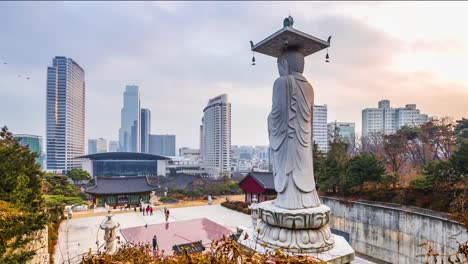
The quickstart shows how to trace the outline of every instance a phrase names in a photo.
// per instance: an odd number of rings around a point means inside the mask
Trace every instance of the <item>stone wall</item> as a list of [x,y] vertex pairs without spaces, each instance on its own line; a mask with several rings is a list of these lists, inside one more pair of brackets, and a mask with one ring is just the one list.
[[330,226],[334,229],[349,234],[349,242],[356,252],[388,262],[402,264],[423,263],[425,257],[419,256],[425,253],[424,249],[418,246],[425,241],[430,242],[435,250],[442,254],[450,254],[457,251],[458,245],[452,237],[461,242],[468,241],[468,234],[463,225],[449,220],[436,213],[431,213],[427,210],[422,212],[408,208],[364,202],[352,202],[330,197],[321,197],[323,203],[331,208]]
[[45,228],[37,232],[36,233],[32,242],[28,245],[27,244],[28,250],[34,250],[37,252],[36,253],[31,260],[26,263],[29,264],[47,264],[49,263],[48,242],[48,227],[46,224]]

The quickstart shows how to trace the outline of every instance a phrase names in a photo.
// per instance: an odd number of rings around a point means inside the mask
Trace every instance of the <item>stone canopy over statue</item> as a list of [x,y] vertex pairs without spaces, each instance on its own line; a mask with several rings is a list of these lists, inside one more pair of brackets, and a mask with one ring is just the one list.
[[[304,58],[330,46],[330,36],[327,42],[293,28],[294,21],[291,16],[284,20],[282,29],[255,45],[251,42],[252,51],[275,57],[277,60],[279,76],[275,81],[273,87],[272,109],[268,117],[268,131],[273,170],[275,188],[278,194],[276,200],[259,203],[256,207],[258,218],[257,227],[259,231],[253,236],[266,246],[265,250],[284,248],[291,252],[313,253],[326,252],[337,256],[323,257],[329,260],[341,258],[340,263],[346,263],[354,258],[354,252],[342,237],[338,237],[340,244],[338,253],[334,248],[335,244],[335,236],[331,234],[329,224],[330,208],[320,203],[316,188],[313,170],[313,123],[314,91],[311,85],[303,75],[305,63]],[[243,245],[252,247],[249,243],[240,241]]]

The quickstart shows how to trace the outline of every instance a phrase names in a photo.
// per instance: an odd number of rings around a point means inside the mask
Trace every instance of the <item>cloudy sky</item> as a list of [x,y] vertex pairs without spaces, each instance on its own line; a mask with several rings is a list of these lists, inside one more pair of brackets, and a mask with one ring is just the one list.
[[[152,134],[177,134],[177,146],[198,147],[199,129],[203,109],[209,98],[226,92],[232,104],[232,143],[239,145],[256,145],[267,144],[266,118],[271,106],[271,88],[277,75],[275,59],[256,54],[257,66],[250,66],[251,55],[249,40],[257,42],[281,28],[283,19],[290,14],[295,18],[295,28],[324,39],[332,34],[331,63],[324,63],[325,51],[307,57],[304,74],[315,88],[315,104],[328,104],[328,120],[356,122],[359,131],[361,126],[361,109],[375,106],[380,99],[389,99],[394,107],[414,102],[423,112],[433,116],[468,117],[468,3],[418,2],[299,2],[295,3],[283,2],[97,2],[0,2],[0,125],[6,124],[13,132],[45,135],[46,69],[56,55],[71,57],[86,70],[86,138],[117,139],[125,84],[140,85],[142,106],[152,111]],[[29,76],[30,80],[18,76]]]

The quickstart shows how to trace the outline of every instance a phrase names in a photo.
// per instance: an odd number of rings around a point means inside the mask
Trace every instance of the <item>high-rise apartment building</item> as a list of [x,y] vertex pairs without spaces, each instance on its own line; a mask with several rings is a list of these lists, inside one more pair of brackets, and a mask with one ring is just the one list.
[[314,105],[313,112],[313,140],[318,146],[318,150],[319,150],[324,153],[328,153],[328,145],[327,110],[327,106],[326,104],[324,105]]
[[141,152],[145,153],[149,153],[149,138],[151,131],[151,113],[149,109],[141,109]]
[[157,155],[168,156],[175,156],[176,150],[176,136],[174,135],[150,135],[149,138],[149,153]]
[[108,147],[108,151],[111,152],[118,152],[119,148],[119,141],[117,141],[109,140]]
[[121,127],[119,131],[119,152],[140,152],[141,148],[141,129],[140,125],[141,121],[140,119],[141,117],[140,96],[139,87],[135,85],[127,85],[124,94],[123,107],[121,111]]
[[418,126],[431,121],[427,114],[421,114],[419,109],[417,109],[415,104],[408,104],[403,108],[390,108],[390,100],[382,100],[378,102],[378,108],[367,108],[362,111],[362,133],[363,137],[373,133],[393,134],[403,126]]
[[65,172],[73,168],[81,168],[82,161],[74,157],[85,155],[85,72],[75,61],[70,58],[58,56],[52,60],[52,66],[48,67],[47,72],[46,119],[46,141],[47,163],[47,169],[52,170]]
[[339,122],[335,121],[335,122],[328,123],[328,142],[333,141],[335,133],[337,132],[340,137],[346,142],[348,143],[350,148],[354,146],[355,142],[355,123],[349,122]]
[[13,137],[14,138],[18,141],[18,143],[24,146],[27,146],[30,150],[38,155],[37,159],[36,157],[36,161],[40,166],[42,170],[44,166],[44,162],[43,157],[44,157],[42,148],[43,144],[42,138],[41,136],[24,134],[14,134]]
[[227,94],[223,94],[209,100],[208,104],[204,109],[202,133],[202,151],[203,167],[211,177],[218,177],[225,174],[230,174],[231,170],[231,104],[229,103]]

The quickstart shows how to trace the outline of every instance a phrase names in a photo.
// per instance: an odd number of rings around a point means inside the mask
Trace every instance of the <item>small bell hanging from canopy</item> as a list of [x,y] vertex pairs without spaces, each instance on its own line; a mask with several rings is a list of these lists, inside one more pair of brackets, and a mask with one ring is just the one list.
[[254,54],[255,52],[253,50],[254,45],[252,41],[250,41],[252,52],[252,64],[250,65],[254,66],[255,64],[255,58]]
[[[325,58],[325,62],[327,62],[327,63],[331,61],[328,59],[330,59],[328,51],[328,47],[327,49],[327,52]],[[331,36],[329,36],[327,41],[330,46]]]

